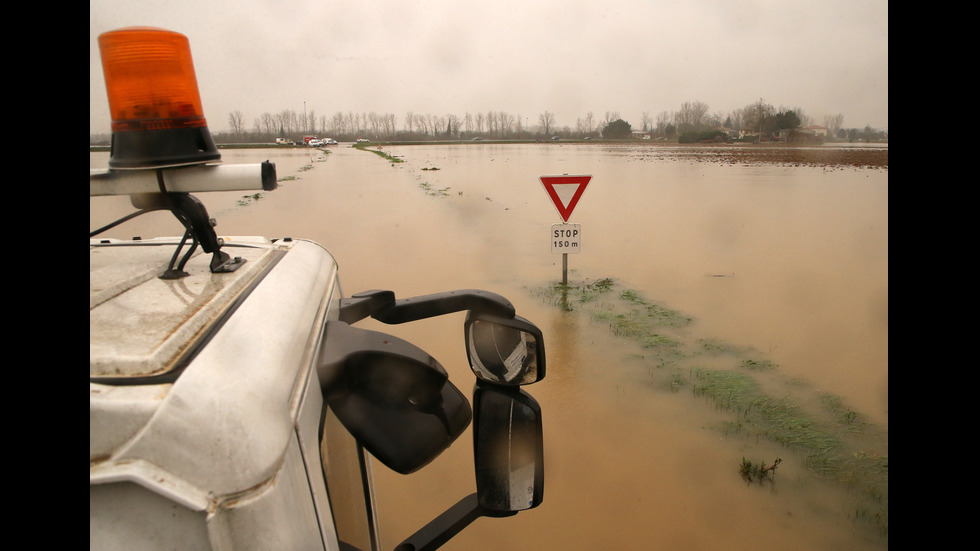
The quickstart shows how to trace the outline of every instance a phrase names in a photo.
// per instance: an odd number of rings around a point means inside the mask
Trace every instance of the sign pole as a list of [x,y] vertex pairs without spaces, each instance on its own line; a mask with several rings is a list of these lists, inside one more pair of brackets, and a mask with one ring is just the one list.
[[568,257],[568,253],[562,253],[562,284],[567,286],[567,273]]

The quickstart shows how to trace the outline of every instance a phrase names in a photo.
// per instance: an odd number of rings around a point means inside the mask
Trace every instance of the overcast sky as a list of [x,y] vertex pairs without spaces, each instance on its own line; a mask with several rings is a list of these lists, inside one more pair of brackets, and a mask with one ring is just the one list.
[[401,130],[407,113],[444,115],[497,111],[521,117],[533,126],[545,110],[554,114],[557,125],[572,127],[590,111],[600,121],[611,110],[638,129],[644,111],[655,121],[658,113],[677,111],[684,102],[702,101],[712,113],[726,114],[762,99],[776,108],[799,108],[820,125],[825,115],[842,114],[844,128],[888,128],[888,0],[229,0],[90,0],[90,133],[108,133],[110,121],[97,39],[100,33],[128,26],[152,26],[180,32],[189,38],[205,115],[212,133],[229,130],[228,113],[241,110],[248,128],[263,113],[306,110],[329,117],[338,112],[393,113]]

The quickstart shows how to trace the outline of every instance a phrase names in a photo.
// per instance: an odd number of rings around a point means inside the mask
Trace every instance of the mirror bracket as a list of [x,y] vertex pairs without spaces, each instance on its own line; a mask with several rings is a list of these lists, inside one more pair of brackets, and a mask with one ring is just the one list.
[[396,547],[394,551],[431,551],[437,549],[450,539],[456,535],[479,517],[504,517],[516,515],[516,511],[501,512],[486,510],[479,505],[477,493],[473,493],[465,497],[416,532]]
[[355,294],[348,298],[340,300],[340,321],[350,324],[354,323],[372,315],[376,311],[390,308],[395,302],[395,296],[393,291],[387,290],[372,290]]

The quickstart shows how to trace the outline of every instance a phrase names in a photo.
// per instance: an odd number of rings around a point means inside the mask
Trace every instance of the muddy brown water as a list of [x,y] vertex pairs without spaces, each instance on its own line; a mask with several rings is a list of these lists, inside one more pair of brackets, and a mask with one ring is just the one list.
[[[767,390],[803,403],[834,395],[848,413],[883,435],[858,453],[887,461],[888,391],[888,173],[879,168],[707,162],[689,150],[568,144],[384,146],[401,164],[342,144],[324,153],[299,149],[222,150],[223,163],[276,162],[280,188],[254,197],[243,192],[199,193],[222,235],[304,236],[326,246],[339,262],[344,293],[391,288],[398,298],[460,288],[485,288],[510,298],[519,313],[543,328],[548,356],[547,379],[525,388],[542,405],[545,428],[546,483],[542,506],[507,519],[479,518],[443,549],[887,549],[887,470],[871,501],[851,486],[815,473],[799,450],[778,441],[730,429],[737,415],[682,384],[672,391],[654,383],[659,362],[649,351],[578,308],[567,312],[543,296],[561,277],[561,255],[550,253],[550,225],[561,221],[538,177],[553,174],[589,174],[593,177],[569,222],[583,225],[581,252],[568,255],[569,285],[582,287],[611,277],[617,287],[690,318],[683,339],[724,343],[772,363]],[[403,477],[377,463],[375,473],[384,549],[393,546],[474,489],[470,431],[422,471]],[[473,383],[462,345],[462,313],[400,326],[386,326],[368,319],[360,325],[407,338],[440,360],[457,386],[468,395]],[[181,230],[170,214],[153,212],[102,234],[109,237],[175,235]],[[90,230],[132,211],[127,198],[91,198]],[[742,458],[762,462],[783,459],[770,480],[748,483],[738,474]],[[91,153],[92,169],[107,166],[108,153]],[[691,382],[693,369],[680,374]]]

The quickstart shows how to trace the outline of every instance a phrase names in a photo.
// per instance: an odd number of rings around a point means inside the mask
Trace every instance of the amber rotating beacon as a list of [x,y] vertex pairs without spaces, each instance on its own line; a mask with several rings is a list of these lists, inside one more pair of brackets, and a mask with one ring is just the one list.
[[130,27],[102,33],[98,38],[111,116],[112,141],[109,169],[144,169],[204,163],[220,159],[220,155],[213,141],[204,116],[188,39],[180,33],[151,27]]

